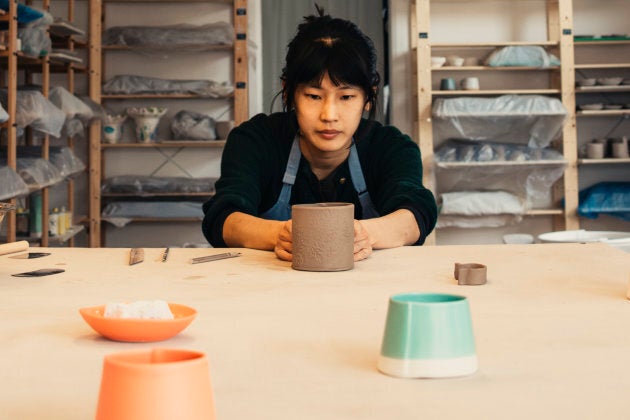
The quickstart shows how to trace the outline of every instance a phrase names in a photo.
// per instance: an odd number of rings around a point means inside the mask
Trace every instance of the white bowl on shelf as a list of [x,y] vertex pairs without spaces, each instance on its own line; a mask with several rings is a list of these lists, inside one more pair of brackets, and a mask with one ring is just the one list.
[[518,233],[513,234],[507,234],[503,235],[502,239],[505,244],[534,244],[534,236],[530,234]]
[[582,110],[592,111],[595,110],[602,110],[604,106],[603,103],[590,103],[592,104],[587,104],[579,105],[579,108]]
[[577,81],[577,83],[580,87],[591,86],[595,86],[597,82],[597,79],[595,78],[588,78],[584,79]]
[[613,86],[621,84],[623,82],[623,78],[621,77],[609,77],[607,78],[599,78],[597,79],[597,83],[598,85],[607,86]]
[[431,59],[431,67],[434,68],[438,68],[442,67],[445,63],[446,61],[446,57],[442,56],[432,56]]

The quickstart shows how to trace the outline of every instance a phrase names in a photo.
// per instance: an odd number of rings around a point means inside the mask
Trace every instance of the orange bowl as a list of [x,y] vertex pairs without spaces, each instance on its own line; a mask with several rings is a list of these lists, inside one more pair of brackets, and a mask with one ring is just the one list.
[[149,319],[104,317],[105,305],[81,308],[79,310],[80,314],[90,327],[103,336],[111,340],[129,342],[149,342],[166,340],[176,335],[186,328],[192,321],[198,312],[194,309],[180,304],[168,303],[169,307],[174,316],[174,319]]

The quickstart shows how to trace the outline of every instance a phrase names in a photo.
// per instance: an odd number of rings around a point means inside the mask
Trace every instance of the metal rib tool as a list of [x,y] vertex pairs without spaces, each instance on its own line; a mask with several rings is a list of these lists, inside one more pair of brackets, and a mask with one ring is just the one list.
[[192,264],[202,263],[207,262],[230,258],[232,258],[240,256],[242,254],[239,252],[226,252],[228,253],[224,253],[206,256],[200,257],[196,257],[192,259]]

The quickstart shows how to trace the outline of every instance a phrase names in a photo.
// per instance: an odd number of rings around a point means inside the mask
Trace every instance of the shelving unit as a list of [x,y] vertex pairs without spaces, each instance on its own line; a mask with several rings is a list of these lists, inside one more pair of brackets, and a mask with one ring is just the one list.
[[[95,2],[92,12],[94,18],[90,30],[90,42],[94,57],[100,63],[93,77],[100,87],[107,80],[108,56],[112,54],[130,57],[139,53],[148,54],[149,61],[153,55],[174,54],[177,58],[186,55],[198,57],[200,63],[208,57],[229,57],[229,81],[234,87],[234,93],[230,97],[214,98],[190,93],[164,94],[118,94],[95,92],[93,98],[108,108],[117,109],[119,114],[125,106],[159,106],[163,103],[174,103],[165,119],[186,106],[182,103],[206,104],[228,103],[231,109],[227,117],[237,125],[248,118],[247,4],[247,0],[185,0],[177,3],[161,0],[105,0]],[[149,7],[182,7],[194,4],[213,4],[221,9],[222,14],[228,8],[235,34],[233,45],[178,45],[176,53],[148,43],[142,46],[102,45],[101,31],[113,26],[123,26],[113,20],[107,5]],[[90,226],[93,233],[90,246],[105,246],[105,229],[101,213],[106,202],[138,198],[138,194],[124,194],[100,193],[102,183],[108,175],[108,162],[114,153],[134,154],[151,153],[152,167],[148,172],[156,173],[167,164],[173,164],[187,177],[195,177],[174,159],[180,154],[190,150],[210,152],[220,150],[225,144],[225,139],[205,141],[193,140],[171,140],[163,124],[160,125],[157,142],[147,143],[136,142],[132,139],[123,139],[123,143],[107,144],[100,141],[100,133],[96,133],[91,145],[92,153]],[[143,198],[171,200],[175,199],[200,201],[209,198],[209,194],[197,193],[167,193],[142,194]],[[183,217],[176,218],[132,217],[132,223],[180,223],[199,222],[199,219]],[[170,20],[145,25],[149,26],[172,25],[179,23],[171,16]],[[186,79],[182,72],[181,68],[174,73],[174,79]],[[213,11],[202,13],[206,20],[213,17]],[[139,20],[133,26],[140,26],[146,24]],[[141,67],[135,74],[146,74]],[[167,61],[172,62],[170,56]]]
[[[438,175],[435,151],[442,141],[439,137],[432,112],[434,101],[439,98],[466,97],[497,97],[503,95],[543,95],[558,98],[569,112],[562,129],[561,139],[553,143],[554,147],[562,153],[566,166],[562,177],[552,189],[552,206],[548,208],[535,208],[526,212],[527,216],[553,216],[554,229],[576,229],[578,225],[577,208],[578,201],[573,60],[573,41],[571,0],[547,0],[545,4],[547,39],[530,41],[464,42],[434,42],[431,27],[431,5],[439,0],[411,0],[411,46],[415,68],[414,77],[417,88],[416,135],[422,153],[425,184],[437,194]],[[454,55],[477,58],[480,64],[494,49],[512,46],[536,46],[556,55],[560,62],[559,66],[540,67],[520,66],[491,67],[482,64],[458,66],[431,67],[431,57]],[[480,80],[481,90],[440,90],[440,78],[461,78],[475,76]],[[520,163],[509,162],[493,163],[449,163],[439,162],[440,167],[456,170],[495,168],[499,166],[519,167]],[[426,243],[435,244],[438,233],[434,232]],[[553,163],[541,161],[532,163],[542,167]],[[480,3],[484,0],[456,2],[462,4]]]
[[[16,118],[18,82],[20,77],[27,83],[41,83],[41,93],[47,99],[51,86],[51,74],[66,74],[66,86],[72,94],[75,90],[75,78],[78,73],[87,73],[87,66],[69,61],[50,52],[47,56],[35,57],[18,50],[17,43],[17,1],[9,1],[10,12],[3,17],[9,20],[8,46],[2,54],[6,70],[5,79],[7,84],[9,121],[5,125],[7,132],[7,155],[8,166],[15,169],[17,165],[17,131]],[[74,220],[72,226],[65,234],[57,236],[49,236],[48,227],[52,186],[41,188],[42,204],[41,213],[42,230],[41,237],[18,237],[15,214],[10,214],[7,218],[6,240],[10,242],[20,239],[25,239],[43,246],[55,245],[68,245],[73,246],[76,235],[85,230],[78,217]],[[72,24],[74,20],[74,0],[64,0],[67,10],[67,23],[50,25],[49,31],[54,48],[61,43],[63,47],[71,51],[85,42],[74,39],[77,30]],[[50,157],[50,137],[47,133],[41,137],[41,141],[35,142],[31,127],[26,127],[26,144],[38,146],[41,150],[41,157],[48,161]],[[75,187],[73,178],[63,180],[66,184],[66,198],[62,200],[69,211],[75,214]],[[51,7],[51,0],[43,0],[36,5],[39,9],[49,12]],[[74,151],[74,138],[66,138],[66,146]],[[17,200],[12,198],[11,202],[15,204]],[[70,31],[61,30],[62,26]],[[29,0],[26,4],[33,4]]]
[[[586,144],[596,139],[605,140],[610,143],[613,139],[630,138],[630,85],[602,85],[598,83],[594,86],[576,87],[578,149],[581,155],[578,160],[580,191],[600,182],[628,182],[630,178],[630,157],[613,157],[609,148],[605,148],[606,157],[602,158],[589,158],[585,152]],[[582,39],[575,40],[575,51],[576,61],[575,66],[576,80],[620,77],[626,80],[630,80],[630,38],[624,40]],[[605,106],[609,104],[620,106],[620,109],[582,110],[581,106],[595,103]]]
[[[17,92],[17,1],[9,1],[9,10],[0,14],[0,22],[7,22],[7,43],[0,53],[0,57],[6,60],[6,85],[8,92]],[[8,120],[0,126],[7,134],[7,166],[15,171],[17,164],[17,127],[15,121],[17,105],[17,99],[15,94],[7,94],[7,112],[9,116]],[[7,242],[14,242],[16,239],[16,215],[12,212],[8,212],[5,217],[7,237]],[[8,202],[14,206],[16,203],[16,199],[12,198]]]

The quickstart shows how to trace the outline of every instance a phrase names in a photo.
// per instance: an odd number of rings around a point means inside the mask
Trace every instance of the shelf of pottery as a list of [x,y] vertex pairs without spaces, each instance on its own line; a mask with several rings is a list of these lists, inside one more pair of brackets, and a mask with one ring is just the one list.
[[14,209],[2,231],[2,241],[27,240],[45,246],[64,244],[72,246],[79,233],[85,231],[79,211],[87,213],[87,200],[83,200],[85,205],[81,209],[75,184],[87,181],[85,159],[87,152],[86,128],[99,114],[100,107],[88,98],[73,94],[79,74],[88,72],[78,48],[85,45],[84,31],[74,24],[74,1],[64,2],[65,10],[56,15],[48,0],[33,6],[12,2],[0,2],[0,8],[8,9],[1,36],[5,47],[2,56],[2,78],[5,88],[0,90],[3,147],[0,147],[0,201],[10,201]]
[[[99,202],[100,214],[91,215],[92,220],[110,222],[103,227],[113,226],[121,227],[130,222],[199,222],[203,215],[200,205],[213,194],[218,171],[207,167],[210,161],[217,169],[221,151],[230,130],[248,117],[247,92],[247,0],[223,1],[142,2],[119,1],[103,1],[102,76],[101,101],[107,112],[98,149],[102,151],[101,168],[95,174],[101,187],[101,195],[92,199]],[[138,16],[154,16],[150,23],[144,24]],[[101,230],[101,244],[105,244],[105,230]]]
[[603,213],[629,222],[628,209],[630,202],[630,122],[630,37],[624,34],[575,35],[575,61],[577,110],[576,114],[579,152],[580,196],[579,214],[592,219]]
[[440,205],[437,232],[443,228],[490,228],[508,226],[519,222],[525,217],[551,216],[559,227],[570,229],[577,224],[574,210],[578,199],[569,195],[563,206],[562,201],[577,183],[577,175],[571,168],[571,150],[575,149],[575,133],[567,122],[573,114],[574,104],[565,89],[573,87],[573,75],[562,65],[568,59],[571,39],[560,28],[558,16],[565,16],[568,10],[551,2],[547,9],[550,21],[549,40],[497,42],[433,42],[430,35],[430,1],[417,0],[412,8],[417,68],[418,104],[418,134],[426,180],[435,193]]

